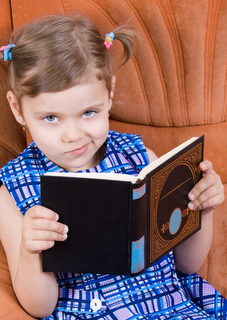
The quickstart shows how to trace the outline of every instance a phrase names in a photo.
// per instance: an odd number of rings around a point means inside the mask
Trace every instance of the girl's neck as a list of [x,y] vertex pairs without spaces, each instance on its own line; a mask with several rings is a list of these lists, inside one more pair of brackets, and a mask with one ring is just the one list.
[[99,150],[98,150],[96,154],[97,160],[97,165],[101,162],[104,157],[106,150],[106,146],[104,143]]

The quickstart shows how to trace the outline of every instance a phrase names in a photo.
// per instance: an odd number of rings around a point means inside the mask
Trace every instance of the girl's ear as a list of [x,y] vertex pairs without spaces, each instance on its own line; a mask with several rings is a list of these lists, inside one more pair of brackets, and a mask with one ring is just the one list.
[[22,114],[21,111],[21,109],[17,101],[15,94],[14,95],[13,91],[8,91],[7,94],[7,99],[9,103],[12,113],[13,111],[14,116],[18,123],[20,123],[23,127],[26,124]]
[[112,82],[111,86],[110,99],[113,99],[114,91],[115,90],[116,78],[115,76],[112,76]]
[[112,101],[114,94],[115,85],[116,81],[116,77],[114,76],[112,76],[112,81],[110,94],[110,98],[109,111],[111,109],[112,105]]

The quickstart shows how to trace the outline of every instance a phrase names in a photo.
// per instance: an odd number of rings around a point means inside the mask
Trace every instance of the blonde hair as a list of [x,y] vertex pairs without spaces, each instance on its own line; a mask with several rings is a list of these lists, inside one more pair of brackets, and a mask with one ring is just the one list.
[[[53,15],[41,18],[17,30],[12,34],[11,43],[15,43],[15,47],[11,49],[12,53],[12,61],[9,67],[8,76],[10,86],[18,100],[19,105],[23,96],[35,97],[41,93],[62,91],[67,89],[82,82],[92,81],[92,79],[105,80],[108,91],[111,92],[112,76],[112,66],[109,52],[104,45],[103,38],[92,22],[83,16],[79,15],[70,16],[62,15]],[[135,34],[130,28],[119,27],[113,30],[116,39],[121,41],[124,47],[124,64],[131,56],[134,42],[133,41]]]

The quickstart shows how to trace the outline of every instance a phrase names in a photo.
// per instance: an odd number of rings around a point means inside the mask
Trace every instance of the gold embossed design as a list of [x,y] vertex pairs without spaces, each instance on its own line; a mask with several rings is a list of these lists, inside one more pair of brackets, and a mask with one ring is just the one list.
[[[162,195],[164,186],[167,182],[171,185],[171,181],[167,181],[174,169],[176,171],[179,166],[186,166],[187,171],[189,169],[191,173],[191,177],[194,186],[197,183],[201,177],[201,172],[198,166],[201,160],[202,144],[199,144],[166,166],[156,174],[151,177],[151,187],[150,210],[151,214],[150,221],[150,262],[152,262],[162,255],[166,254],[171,248],[179,243],[186,238],[192,233],[196,231],[200,228],[200,211],[188,210],[187,203],[183,204],[184,209],[181,204],[182,217],[184,218],[184,226],[170,239],[166,239],[166,234],[168,233],[169,225],[169,218],[173,210],[166,208],[167,213],[159,212],[160,199],[161,200],[165,198],[179,187],[179,189],[183,186],[184,182],[176,186],[168,191],[168,194]],[[166,214],[166,221],[159,226],[158,223],[158,214]],[[173,174],[171,178],[173,180]]]

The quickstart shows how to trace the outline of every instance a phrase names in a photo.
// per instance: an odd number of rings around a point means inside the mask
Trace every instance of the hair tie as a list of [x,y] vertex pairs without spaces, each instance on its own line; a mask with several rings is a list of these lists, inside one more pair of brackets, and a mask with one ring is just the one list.
[[108,34],[105,34],[104,39],[104,44],[108,50],[112,44],[114,37],[115,36],[113,32],[112,32]]
[[11,48],[12,48],[16,45],[12,44],[8,44],[7,46],[0,47],[0,51],[3,51],[3,57],[1,58],[5,59],[3,60],[7,62],[8,60],[12,60],[12,55]]

